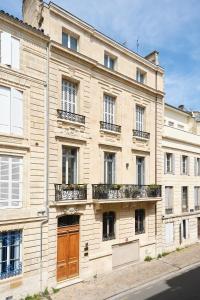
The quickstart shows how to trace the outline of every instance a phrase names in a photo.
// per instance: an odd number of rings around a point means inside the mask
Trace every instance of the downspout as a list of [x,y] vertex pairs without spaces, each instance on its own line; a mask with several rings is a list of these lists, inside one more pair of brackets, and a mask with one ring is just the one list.
[[[156,69],[155,78],[155,87],[156,91],[155,106],[155,184],[157,184],[157,78],[158,72]],[[155,203],[155,236],[157,239],[157,203]]]
[[48,177],[49,157],[49,135],[48,131],[49,123],[49,100],[48,102],[49,96],[49,60],[50,46],[50,42],[48,42],[46,50],[47,55],[46,76],[45,90],[44,101],[44,117],[45,133],[44,148],[45,146],[44,152],[45,156],[44,161],[45,159],[45,164],[44,169],[45,167],[44,174],[44,202],[46,214],[46,218],[45,220],[41,222],[40,227],[40,291],[43,292],[43,228],[45,224],[48,224],[49,220],[49,215],[48,194],[48,182],[49,184]]

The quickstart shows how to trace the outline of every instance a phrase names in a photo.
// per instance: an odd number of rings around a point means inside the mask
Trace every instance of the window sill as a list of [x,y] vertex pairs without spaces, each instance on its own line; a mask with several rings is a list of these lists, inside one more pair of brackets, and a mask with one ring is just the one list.
[[85,129],[85,124],[83,123],[81,123],[74,121],[63,119],[58,118],[57,121],[58,123],[63,124],[64,123],[65,124],[69,124],[74,125],[80,127],[84,127]]
[[133,136],[133,140],[147,141],[151,140],[150,139],[150,138],[139,137],[137,136]]
[[4,279],[0,279],[0,284],[6,283],[11,281],[12,279],[12,281],[22,279],[23,277],[23,273],[20,274],[15,276],[12,276]]
[[21,140],[28,140],[28,138],[23,135],[16,135],[11,133],[11,134],[4,133],[0,132],[0,137],[13,138],[15,138]]
[[105,129],[100,129],[100,133],[112,134],[113,135],[120,136],[121,134],[121,132],[118,132]]

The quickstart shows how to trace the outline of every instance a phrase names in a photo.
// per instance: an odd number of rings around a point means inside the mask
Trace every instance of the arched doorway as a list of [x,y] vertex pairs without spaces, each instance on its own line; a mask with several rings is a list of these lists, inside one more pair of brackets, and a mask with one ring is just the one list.
[[79,276],[79,221],[80,217],[77,215],[65,215],[58,218],[57,237],[57,281],[62,281],[71,278]]

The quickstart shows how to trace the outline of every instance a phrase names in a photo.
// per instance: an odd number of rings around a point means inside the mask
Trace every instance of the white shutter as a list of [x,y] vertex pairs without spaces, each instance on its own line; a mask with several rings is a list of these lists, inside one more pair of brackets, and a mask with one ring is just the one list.
[[165,226],[165,240],[166,244],[170,244],[173,243],[174,237],[174,226],[173,222],[171,223],[166,223]]
[[13,37],[11,39],[11,64],[12,68],[19,69],[20,59],[20,41],[17,39]]
[[10,133],[10,103],[11,93],[11,89],[1,86],[0,87],[0,132],[6,133]]
[[9,205],[9,158],[5,156],[0,156],[0,208],[8,207]]
[[12,207],[16,207],[20,205],[20,202],[22,198],[22,159],[14,157],[12,157],[11,160],[11,184],[12,182],[11,191],[11,205]]
[[187,160],[187,175],[190,175],[190,157],[188,155]]
[[12,133],[22,135],[23,133],[23,94],[22,92],[15,89],[12,89],[11,92],[11,131]]
[[194,157],[194,176],[197,176],[197,159],[198,158]]
[[173,152],[172,157],[172,174],[175,174],[175,155]]
[[10,34],[6,32],[2,32],[1,35],[1,63],[7,65],[11,65],[11,34]]

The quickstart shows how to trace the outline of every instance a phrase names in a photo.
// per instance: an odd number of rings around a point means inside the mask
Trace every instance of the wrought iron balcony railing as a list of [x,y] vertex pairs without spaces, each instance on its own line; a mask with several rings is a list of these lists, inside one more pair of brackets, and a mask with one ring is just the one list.
[[146,139],[149,139],[150,137],[150,133],[138,130],[133,129],[135,130],[133,130],[133,135],[134,137],[138,137]]
[[172,214],[173,212],[173,208],[165,208],[165,213],[168,214]]
[[121,126],[105,122],[101,121],[100,122],[100,129],[108,130],[111,131],[121,133]]
[[87,198],[87,185],[83,184],[55,184],[55,200],[58,201],[78,200],[86,200]]
[[84,116],[70,112],[61,110],[57,110],[58,116],[58,118],[67,120],[79,123],[85,124],[85,116]]
[[142,186],[130,184],[92,184],[93,199],[127,199],[148,198],[152,198],[161,197],[161,186],[157,185],[142,185]]

